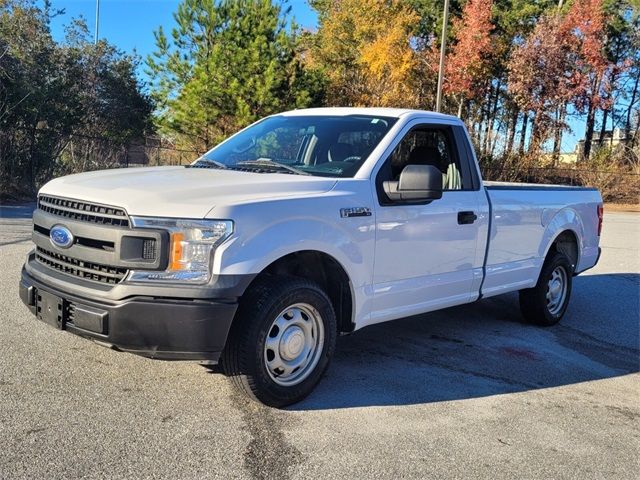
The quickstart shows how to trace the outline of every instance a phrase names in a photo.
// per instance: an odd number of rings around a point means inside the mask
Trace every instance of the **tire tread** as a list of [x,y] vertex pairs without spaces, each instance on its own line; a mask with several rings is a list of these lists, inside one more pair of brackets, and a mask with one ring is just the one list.
[[[530,323],[541,326],[551,326],[556,324],[561,320],[565,313],[571,294],[573,269],[570,261],[566,255],[558,251],[554,251],[546,258],[536,285],[532,288],[520,290],[519,295],[520,310],[524,318]],[[548,277],[555,268],[560,265],[564,266],[567,271],[567,291],[565,300],[565,304],[559,315],[555,316],[551,315],[548,310],[546,304],[546,285]]]
[[[307,381],[316,374],[314,373],[298,385],[289,387],[287,396],[276,395],[259,384],[260,372],[256,372],[251,362],[254,358],[255,352],[251,351],[259,332],[263,315],[288,296],[295,296],[296,292],[307,290],[321,297],[330,313],[327,319],[329,326],[324,330],[333,329],[325,332],[325,342],[328,342],[327,357],[331,356],[334,350],[337,331],[335,315],[329,298],[317,284],[307,279],[290,276],[270,276],[258,280],[243,296],[226,345],[221,357],[222,370],[231,380],[235,388],[252,399],[270,406],[281,407],[297,402],[310,393],[322,374],[317,375],[317,379],[310,385]],[[328,365],[327,361],[322,370]]]

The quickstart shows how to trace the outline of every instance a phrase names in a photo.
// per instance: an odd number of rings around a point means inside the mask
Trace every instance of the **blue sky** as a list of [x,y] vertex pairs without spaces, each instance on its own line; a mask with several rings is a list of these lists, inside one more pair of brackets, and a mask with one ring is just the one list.
[[[153,33],[161,24],[167,32],[174,24],[173,13],[180,2],[176,0],[100,0],[99,36],[106,39],[126,52],[131,52],[135,49],[143,57],[152,52],[155,47]],[[60,40],[64,37],[64,27],[72,17],[84,16],[92,33],[95,26],[95,0],[52,0],[53,9],[64,9],[66,13],[55,18],[52,23],[52,30],[55,39]],[[317,16],[305,0],[289,0],[296,22],[306,28],[315,28],[317,21]]]
[[[153,51],[155,46],[153,33],[161,24],[167,33],[174,24],[173,14],[180,0],[100,0],[99,36],[127,52],[135,51],[144,58]],[[62,40],[64,36],[64,27],[72,17],[83,16],[92,32],[95,26],[95,0],[52,0],[53,9],[64,9],[66,14],[56,17],[52,22],[52,32],[56,40]],[[317,16],[305,0],[289,0],[294,18],[298,24],[304,28],[314,29],[317,24]],[[573,131],[565,133],[562,144],[562,151],[572,151],[578,138],[584,137],[584,122],[576,118],[568,120]]]

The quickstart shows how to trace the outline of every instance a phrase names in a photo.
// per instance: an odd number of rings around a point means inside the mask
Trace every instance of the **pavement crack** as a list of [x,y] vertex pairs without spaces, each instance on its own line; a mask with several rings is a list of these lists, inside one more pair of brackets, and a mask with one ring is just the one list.
[[631,373],[640,371],[640,365],[638,362],[639,349],[620,345],[600,339],[574,328],[563,325],[559,325],[554,328],[553,332],[559,344],[566,348],[570,349],[579,353],[594,361],[611,368],[627,373]]
[[0,242],[0,246],[5,246],[10,245],[17,244],[29,241],[31,240],[31,236],[26,237],[22,238],[13,241],[5,242]]
[[490,374],[448,365],[444,364],[434,364],[438,367],[475,377],[499,382],[513,387],[534,390],[541,388],[542,386],[531,383],[519,381],[503,376]]
[[629,408],[625,407],[620,407],[612,405],[606,405],[606,408],[613,413],[623,417],[629,420],[634,421],[640,417],[640,413]]
[[285,423],[284,419],[285,413],[259,404],[245,398],[236,392],[233,396],[233,404],[241,412],[245,430],[249,432],[251,438],[244,451],[244,466],[253,478],[258,480],[277,479],[285,480],[290,478],[293,468],[302,463],[303,457],[302,453],[292,445],[288,443],[282,430]]
[[504,376],[487,373],[465,368],[459,365],[453,365],[446,362],[440,361],[432,357],[428,358],[418,358],[397,352],[388,352],[372,349],[370,352],[372,356],[376,355],[396,360],[412,363],[415,365],[426,365],[465,375],[494,381],[520,389],[539,389],[540,385],[516,380]]
[[570,333],[574,338],[578,338],[585,343],[588,342],[596,346],[613,350],[625,352],[631,355],[637,355],[640,353],[640,349],[621,345],[603,340],[588,334],[576,328],[561,324],[556,326],[555,325],[555,330],[560,332],[565,331]]
[[462,340],[447,337],[434,334],[433,334],[429,336],[431,337],[430,338],[434,340],[438,340],[448,342],[460,344],[466,343]]

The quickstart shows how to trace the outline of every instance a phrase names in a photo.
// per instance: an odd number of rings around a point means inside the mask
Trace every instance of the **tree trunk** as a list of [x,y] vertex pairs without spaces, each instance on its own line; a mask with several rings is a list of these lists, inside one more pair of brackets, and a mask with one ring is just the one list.
[[519,154],[522,155],[524,154],[526,136],[528,120],[528,112],[524,111],[526,112],[523,112],[523,118],[520,131],[519,148]]
[[493,135],[493,139],[491,143],[490,154],[490,158],[493,159],[495,158],[495,151],[498,143],[497,140],[498,136],[504,125],[504,121],[499,119],[497,127],[495,130],[495,134]]
[[37,193],[38,187],[37,189],[36,171],[40,165],[36,165],[39,159],[40,158],[36,158],[35,152],[38,120],[37,121],[37,114],[34,121],[29,129],[29,152],[28,156],[29,160],[29,193],[33,195],[33,194]]
[[490,110],[489,115],[489,121],[487,126],[488,148],[487,148],[492,157],[494,150],[497,136],[496,119],[498,108],[499,97],[501,85],[501,81],[498,79],[495,90],[495,95],[493,99],[493,106]]
[[505,152],[506,155],[511,155],[513,150],[514,143],[517,124],[519,114],[519,110],[516,108],[514,108],[512,113],[511,122],[510,121],[507,137],[508,138],[506,147]]
[[587,115],[585,137],[584,146],[582,154],[582,160],[588,161],[590,156],[592,144],[592,140],[594,131],[595,117],[595,109],[591,100],[589,103]]
[[634,106],[637,97],[640,78],[640,70],[636,76],[629,104],[626,114],[625,133],[625,137],[628,142],[631,137],[632,114],[634,110]]
[[604,143],[604,139],[606,131],[606,126],[608,118],[609,110],[607,109],[603,109],[602,114],[603,115],[602,120],[602,124],[600,130],[600,136],[598,140],[598,147],[602,147]]
[[553,166],[556,167],[560,158],[562,138],[563,134],[564,126],[564,120],[566,112],[566,106],[563,102],[558,108],[556,112],[556,116],[557,122],[555,130],[554,138],[553,153]]
[[529,144],[527,150],[529,154],[536,154],[538,150],[538,140],[540,136],[540,131],[539,122],[535,121],[537,116],[535,111],[530,121],[531,125],[531,134]]
[[479,117],[476,129],[477,133],[476,134],[477,139],[476,140],[478,149],[479,149],[482,156],[484,154],[483,147],[483,141],[484,123],[486,116],[486,101],[482,101],[480,105],[479,113]]
[[498,98],[498,93],[500,86],[500,82],[498,82],[495,89],[496,94],[494,100],[494,90],[489,84],[489,90],[488,97],[486,100],[486,122],[483,129],[483,150],[486,155],[491,151],[491,133],[493,129],[495,112]]
[[636,126],[634,131],[631,135],[631,140],[626,144],[631,148],[632,148],[636,146],[638,142],[640,134],[640,113],[637,113],[637,117]]
[[[584,148],[582,158],[583,156],[583,160],[588,161],[590,156],[595,125],[595,117],[596,109],[593,98],[590,98],[588,108],[586,124],[586,128]],[[595,92],[599,92],[600,86],[601,78],[599,77],[594,80],[594,86],[593,91],[595,97]]]

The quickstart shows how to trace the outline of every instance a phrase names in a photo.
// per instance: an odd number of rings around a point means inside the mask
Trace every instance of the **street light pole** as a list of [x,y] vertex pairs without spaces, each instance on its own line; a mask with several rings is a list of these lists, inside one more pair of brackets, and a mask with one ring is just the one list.
[[445,0],[441,42],[441,46],[439,68],[437,89],[436,108],[436,113],[441,111],[443,80],[444,82],[445,53],[446,53],[447,33],[449,10],[449,0]]
[[100,0],[96,0],[96,8],[95,23],[94,44],[97,44],[98,40],[99,24],[99,14]]

